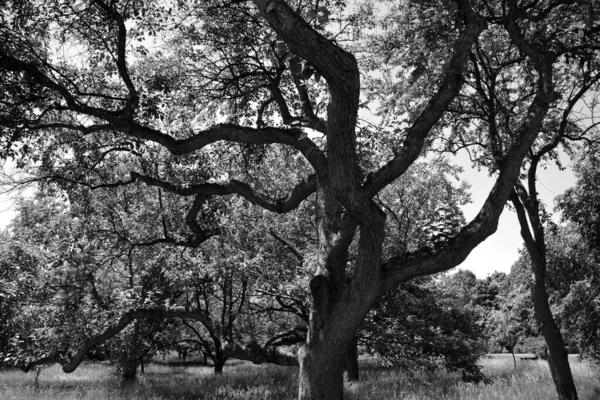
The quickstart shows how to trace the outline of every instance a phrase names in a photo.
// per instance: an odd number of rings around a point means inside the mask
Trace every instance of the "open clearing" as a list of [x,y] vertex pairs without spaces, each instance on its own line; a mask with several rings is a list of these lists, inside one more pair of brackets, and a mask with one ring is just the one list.
[[[0,370],[0,400],[46,399],[67,400],[81,399],[98,400],[118,399],[137,400],[199,400],[203,399],[220,400],[247,399],[266,400],[295,399],[297,394],[297,369],[267,365],[256,366],[249,363],[232,361],[226,365],[223,376],[214,376],[211,367],[190,365],[186,366],[173,366],[155,363],[146,366],[145,371],[134,384],[123,384],[111,366],[103,363],[85,364],[72,374],[64,374],[58,366],[42,369],[36,385],[36,372],[25,373],[15,370]],[[548,400],[557,398],[546,361],[519,361],[518,368],[514,370],[511,355],[495,355],[481,361],[485,373],[494,381],[493,385],[463,383],[458,375],[443,372],[423,373],[411,378],[401,371],[385,368],[366,360],[361,362],[361,382],[345,384],[345,399],[462,400]],[[579,362],[577,357],[570,357],[571,365],[581,400],[600,400],[600,371],[586,362]]]

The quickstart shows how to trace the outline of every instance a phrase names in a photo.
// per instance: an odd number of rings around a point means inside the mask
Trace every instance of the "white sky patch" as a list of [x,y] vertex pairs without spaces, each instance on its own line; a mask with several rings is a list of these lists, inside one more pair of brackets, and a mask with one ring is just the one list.
[[0,230],[4,230],[16,215],[16,203],[20,198],[29,196],[34,192],[32,187],[10,190],[10,184],[2,186],[2,182],[9,182],[14,172],[15,164],[9,161],[4,161],[0,163]]
[[16,200],[10,196],[2,194],[0,194],[0,230],[4,230],[12,219],[15,217],[14,205]]
[[[524,245],[520,233],[520,226],[515,212],[505,207],[500,219],[497,231],[473,250],[469,256],[457,269],[464,269],[473,271],[478,278],[483,278],[496,271],[508,273],[512,265],[519,257],[518,249]],[[549,212],[553,212],[554,202],[554,197],[561,194],[568,188],[574,186],[576,179],[570,167],[569,159],[565,154],[561,154],[561,160],[566,169],[561,172],[554,164],[550,164],[545,168],[539,168],[537,185],[539,199],[544,202]],[[495,177],[489,177],[487,170],[478,171],[473,168],[466,152],[461,151],[453,161],[464,168],[461,178],[471,183],[472,203],[462,207],[467,221],[472,220],[483,204],[495,181]]]

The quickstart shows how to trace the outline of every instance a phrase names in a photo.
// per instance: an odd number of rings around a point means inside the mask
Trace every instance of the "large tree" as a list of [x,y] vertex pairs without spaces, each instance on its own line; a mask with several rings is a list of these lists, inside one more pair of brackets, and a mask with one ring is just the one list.
[[[500,214],[515,185],[523,161],[544,124],[551,106],[573,86],[556,86],[555,73],[590,58],[589,68],[596,68],[599,33],[597,4],[586,1],[475,1],[381,2],[352,10],[342,2],[273,0],[184,2],[80,0],[4,1],[0,17],[0,138],[3,157],[16,157],[20,166],[30,165],[39,177],[84,185],[90,188],[149,185],[188,199],[178,218],[145,233],[156,236],[147,242],[198,246],[217,233],[218,220],[205,221],[218,207],[215,197],[237,195],[270,212],[288,213],[307,200],[314,201],[315,230],[319,242],[311,259],[311,305],[308,335],[299,353],[300,399],[342,399],[344,354],[363,318],[377,299],[404,281],[450,269],[462,262],[475,247],[495,231]],[[399,177],[430,148],[457,150],[465,142],[459,134],[477,128],[478,141],[484,144],[487,159],[496,159],[497,126],[478,123],[471,109],[458,100],[478,97],[477,87],[464,85],[465,81],[478,83],[477,66],[482,59],[511,66],[499,77],[520,90],[508,94],[506,107],[484,109],[496,120],[510,120],[510,129],[503,133],[501,162],[495,167],[495,183],[475,219],[441,240],[382,259],[386,216],[373,198]],[[358,122],[359,109],[364,102],[381,106],[384,126],[375,129]],[[281,170],[264,163],[273,154],[281,154],[280,166],[296,173],[296,179],[281,181]],[[367,46],[347,41],[362,35],[376,39]],[[356,261],[348,263],[349,248],[356,245]],[[362,92],[361,77],[375,91]],[[453,130],[441,129],[451,123]]]

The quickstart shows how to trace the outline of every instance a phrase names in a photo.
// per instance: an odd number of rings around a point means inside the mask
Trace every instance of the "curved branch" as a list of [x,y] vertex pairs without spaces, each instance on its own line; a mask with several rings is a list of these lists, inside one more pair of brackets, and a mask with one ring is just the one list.
[[76,112],[96,117],[111,122],[118,118],[122,111],[109,111],[79,103],[66,87],[56,82],[45,74],[38,66],[30,62],[20,60],[9,54],[0,47],[0,60],[4,69],[9,71],[18,72],[24,72],[37,81],[41,85],[58,93],[65,101],[69,109]]
[[306,327],[298,326],[290,330],[276,334],[268,340],[265,343],[264,347],[275,346],[287,346],[301,343],[306,341],[307,333],[308,331]]
[[404,173],[420,154],[423,148],[426,137],[461,89],[464,81],[463,68],[469,56],[471,48],[476,41],[479,35],[487,26],[485,20],[471,12],[468,19],[468,23],[454,46],[453,54],[444,73],[443,79],[437,92],[407,132],[402,148],[397,156],[383,167],[369,176],[363,187],[365,188],[368,197],[372,198],[387,185]]
[[118,128],[122,132],[133,135],[142,139],[149,140],[162,145],[174,155],[183,155],[199,150],[210,144],[220,141],[225,141],[248,144],[272,144],[277,143],[289,145],[297,149],[311,165],[318,175],[325,174],[327,170],[327,161],[324,154],[313,141],[308,138],[306,133],[299,129],[293,128],[286,129],[269,127],[258,129],[231,124],[220,124],[196,133],[192,136],[185,139],[178,139],[154,129],[134,123],[123,122]]
[[[308,61],[327,81],[333,92],[342,95],[347,90],[349,82],[358,79],[358,68],[354,57],[331,40],[326,38],[315,30],[283,0],[254,0],[255,4],[270,25],[285,42],[293,53]],[[357,94],[350,94],[354,97],[358,99]]]
[[298,261],[301,267],[304,259],[304,257],[300,251],[296,249],[293,245],[284,239],[280,236],[271,228],[269,231],[270,235],[286,247],[295,257]]
[[54,355],[29,362],[20,368],[26,372],[38,365],[60,363],[64,372],[69,373],[73,372],[81,363],[89,351],[95,347],[102,344],[116,335],[137,319],[161,319],[180,318],[191,319],[200,321],[204,326],[212,324],[203,311],[166,310],[146,309],[138,309],[124,314],[118,321],[107,328],[101,333],[85,340],[79,349],[73,357],[69,359],[63,353],[57,353]]
[[137,91],[130,77],[127,66],[126,60],[127,31],[123,16],[114,9],[104,2],[100,0],[93,0],[94,3],[117,23],[118,29],[116,41],[117,43],[117,61],[116,59],[118,73],[129,91],[129,96],[125,110],[125,114],[129,119],[133,115],[133,111],[137,106],[138,96]]
[[250,361],[255,364],[270,363],[285,366],[298,366],[299,364],[297,356],[293,354],[284,352],[275,347],[263,347],[252,341],[247,347],[232,341],[225,343],[224,349],[224,355],[229,358],[233,358],[237,359]]
[[209,196],[223,196],[236,194],[244,198],[253,204],[257,205],[267,210],[278,213],[286,213],[295,209],[317,189],[317,179],[315,175],[310,175],[306,181],[302,181],[295,186],[289,194],[285,197],[273,200],[262,196],[255,192],[250,185],[240,181],[233,180],[225,184],[217,184],[209,183],[191,186],[192,187],[180,187],[161,180],[134,172],[131,175],[132,181],[140,181],[146,183],[147,185],[159,187],[182,196],[190,196],[195,195],[198,202],[202,201]]
[[546,62],[538,69],[539,77],[538,86],[540,90],[536,95],[528,109],[525,117],[517,132],[516,140],[505,158],[497,180],[489,195],[477,216],[454,237],[438,248],[423,248],[418,251],[391,258],[382,265],[382,272],[386,280],[384,284],[384,292],[399,283],[417,277],[443,271],[461,263],[476,246],[496,231],[499,217],[517,182],[523,160],[530,150],[533,143],[542,126],[542,122],[548,112],[550,104],[556,99],[553,82],[551,62]]
[[327,136],[329,177],[336,177],[331,179],[332,189],[350,211],[361,215],[360,210],[365,210],[365,199],[359,194],[360,170],[356,149],[356,126],[360,94],[360,76],[357,62],[354,56],[340,47],[333,41],[320,34],[283,0],[253,0],[262,15],[279,37],[283,39],[293,54],[297,55],[306,61],[326,79],[330,93],[330,99],[327,111]]
[[[274,127],[257,129],[230,124],[224,124],[213,126],[184,139],[177,139],[158,130],[139,124],[131,119],[132,108],[137,100],[136,92],[131,92],[125,110],[110,111],[93,107],[80,103],[67,88],[51,79],[36,65],[17,59],[0,48],[0,59],[4,68],[10,71],[20,71],[26,73],[41,85],[57,92],[66,101],[67,109],[82,114],[98,118],[109,123],[86,128],[76,124],[71,125],[58,122],[54,127],[77,130],[86,133],[91,131],[112,130],[160,144],[175,155],[184,155],[201,149],[210,144],[220,141],[226,141],[249,144],[271,144],[278,143],[292,146],[302,154],[314,169],[318,176],[324,176],[327,172],[327,161],[324,153],[302,130],[294,128],[287,129]],[[135,89],[131,86],[130,91]]]

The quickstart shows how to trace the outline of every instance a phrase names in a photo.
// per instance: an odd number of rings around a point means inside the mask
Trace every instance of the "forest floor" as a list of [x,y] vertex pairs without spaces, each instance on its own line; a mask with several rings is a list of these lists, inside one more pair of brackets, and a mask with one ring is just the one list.
[[[0,369],[0,400],[46,399],[51,400],[73,400],[77,399],[98,400],[234,400],[266,400],[295,399],[297,391],[297,368],[266,365],[256,366],[249,363],[236,361],[226,364],[223,376],[214,376],[210,367],[192,364],[171,365],[160,362],[147,365],[144,372],[135,383],[123,384],[112,366],[104,363],[86,363],[72,374],[64,374],[58,366],[43,368],[36,379],[36,372],[24,373],[17,370]],[[493,385],[463,383],[458,374],[450,374],[440,371],[432,373],[423,373],[411,378],[401,371],[380,366],[368,360],[361,361],[361,382],[345,383],[345,399],[462,400],[547,400],[557,399],[546,361],[519,361],[515,370],[511,355],[494,355],[481,361],[484,373],[494,381]],[[577,386],[580,400],[600,400],[600,370],[574,356],[570,359]]]

